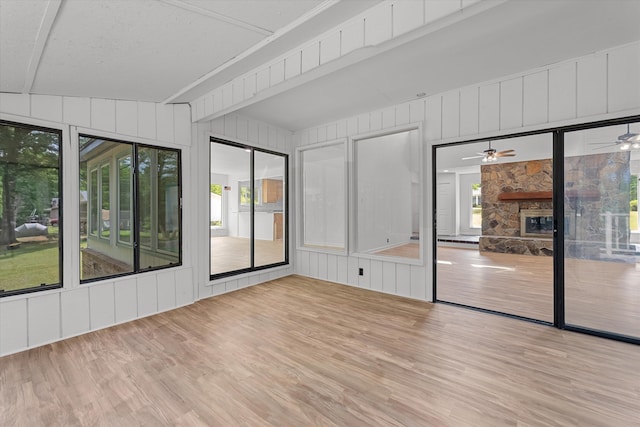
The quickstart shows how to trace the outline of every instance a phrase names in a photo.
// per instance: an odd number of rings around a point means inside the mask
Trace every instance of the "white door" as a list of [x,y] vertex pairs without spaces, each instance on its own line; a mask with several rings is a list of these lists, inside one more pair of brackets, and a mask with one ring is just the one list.
[[437,187],[437,235],[454,235],[454,229],[453,222],[455,218],[452,208],[452,203],[454,195],[454,190],[452,182],[438,182]]

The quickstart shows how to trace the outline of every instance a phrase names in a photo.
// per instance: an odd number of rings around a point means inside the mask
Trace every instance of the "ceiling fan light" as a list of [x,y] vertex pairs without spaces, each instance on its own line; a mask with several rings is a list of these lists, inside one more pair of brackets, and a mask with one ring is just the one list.
[[628,143],[626,142],[622,144],[620,148],[622,150],[627,150],[632,146]]
[[636,149],[640,149],[640,142],[635,142],[632,146],[632,148]]

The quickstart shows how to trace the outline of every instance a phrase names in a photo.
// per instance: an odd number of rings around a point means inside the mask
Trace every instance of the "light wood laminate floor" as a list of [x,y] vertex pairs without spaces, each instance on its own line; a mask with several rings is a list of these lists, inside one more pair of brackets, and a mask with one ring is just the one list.
[[0,359],[0,425],[51,426],[100,425],[127,426],[145,425],[224,426],[536,426],[640,426],[640,347],[442,304],[427,303],[296,276],[289,277],[198,302],[189,306]]
[[[479,252],[477,248],[467,249],[437,246],[437,299],[518,315],[549,322],[553,322],[553,257],[547,257]],[[568,324],[633,336],[640,337],[640,266],[630,263],[575,259],[565,259],[565,317]]]
[[[211,251],[211,274],[215,274],[247,268],[251,267],[250,248],[250,240],[246,238],[223,236],[221,237],[213,237],[210,239]],[[270,241],[255,239],[255,266],[261,266],[284,262],[284,240],[278,240]]]

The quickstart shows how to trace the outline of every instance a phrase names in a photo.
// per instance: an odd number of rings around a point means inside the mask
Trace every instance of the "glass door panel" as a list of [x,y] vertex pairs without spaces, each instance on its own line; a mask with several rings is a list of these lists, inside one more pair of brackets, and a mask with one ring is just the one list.
[[254,204],[255,214],[254,218],[255,230],[254,251],[255,257],[254,263],[256,267],[285,262],[285,238],[286,240],[284,211],[285,201],[285,157],[278,155],[257,151],[254,155],[254,174],[257,199]]
[[640,122],[565,133],[564,186],[565,322],[569,325],[621,335],[640,337],[640,245],[637,232],[637,177],[640,171]]
[[553,139],[551,132],[537,135],[438,147],[436,151],[437,282],[436,300],[469,306],[547,322],[553,322],[553,214],[552,209],[553,173],[552,153]]
[[225,210],[221,215],[225,218],[221,227],[210,227],[210,237],[211,275],[219,274],[239,270],[252,268],[251,255],[251,238],[252,232],[251,209],[252,190],[250,185],[251,179],[251,151],[240,147],[228,145],[221,143],[211,142],[211,183],[217,184],[222,183],[222,196],[225,201],[222,205]]

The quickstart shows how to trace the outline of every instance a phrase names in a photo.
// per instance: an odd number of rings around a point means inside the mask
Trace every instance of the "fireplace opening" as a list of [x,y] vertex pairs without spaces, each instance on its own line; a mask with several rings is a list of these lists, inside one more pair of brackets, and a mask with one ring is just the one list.
[[553,214],[551,209],[526,209],[520,211],[521,217],[521,224],[520,233],[521,237],[529,237],[552,238],[554,229],[553,222]]

